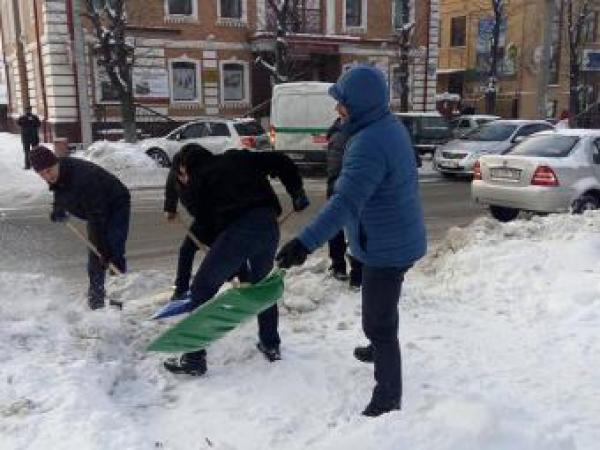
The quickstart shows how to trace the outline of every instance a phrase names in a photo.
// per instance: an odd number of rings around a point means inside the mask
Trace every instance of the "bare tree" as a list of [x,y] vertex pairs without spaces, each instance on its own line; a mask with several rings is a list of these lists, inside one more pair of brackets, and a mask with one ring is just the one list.
[[600,3],[598,0],[565,0],[565,10],[567,26],[566,28],[569,57],[569,125],[575,128],[578,115],[581,110],[580,94],[583,88],[580,84],[581,80],[581,70],[583,47],[585,42],[584,29],[584,25],[594,10]]
[[88,10],[86,15],[92,23],[96,40],[94,52],[98,65],[104,69],[113,87],[118,94],[120,100],[121,116],[125,141],[132,143],[136,141],[135,107],[132,74],[132,70],[134,62],[134,47],[127,42],[126,34],[127,20],[125,9],[126,0],[84,0]]
[[409,109],[409,54],[412,48],[412,33],[415,23],[410,21],[410,0],[400,0],[396,5],[402,9],[396,12],[395,23],[395,37],[398,45],[399,53],[399,78],[400,100],[400,112],[407,112]]
[[500,51],[500,42],[503,23],[506,19],[506,6],[507,0],[491,0],[491,4],[493,16],[493,20],[490,41],[490,46],[489,67],[487,75],[487,84],[485,88],[486,110],[487,114],[494,114],[496,109],[496,105],[498,78],[498,71],[499,61],[501,56]]

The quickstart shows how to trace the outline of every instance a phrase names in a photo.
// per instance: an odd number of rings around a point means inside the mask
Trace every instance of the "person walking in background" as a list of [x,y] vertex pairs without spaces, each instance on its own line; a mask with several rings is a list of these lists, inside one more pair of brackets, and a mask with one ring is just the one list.
[[[328,140],[327,151],[327,197],[328,199],[333,195],[336,182],[339,176],[341,170],[344,153],[348,139],[348,135],[342,131],[342,118],[338,117],[334,122],[328,131],[327,136]],[[329,242],[329,254],[331,261],[330,272],[335,279],[342,281],[348,281],[346,256],[347,246],[345,234],[342,228]],[[350,255],[348,255],[351,269],[350,272],[350,287],[354,289],[359,289],[362,282],[362,267],[361,263]]]
[[370,401],[362,414],[371,418],[400,408],[402,392],[401,357],[398,336],[399,319],[398,306],[403,280],[406,273],[426,252],[426,234],[419,192],[415,153],[405,127],[389,111],[389,91],[386,79],[382,72],[372,66],[360,65],[343,74],[337,83],[330,88],[329,93],[338,102],[337,109],[344,122],[342,129],[350,138],[334,193],[318,215],[296,238],[286,243],[276,257],[279,267],[286,268],[304,263],[308,255],[334,236],[342,227],[346,227],[352,255],[363,263],[362,306],[362,324],[369,346],[355,348],[354,356],[362,362],[374,362],[375,387]]
[[21,135],[24,154],[24,169],[29,171],[30,167],[29,155],[31,149],[39,144],[39,130],[41,123],[38,117],[32,113],[32,109],[31,106],[27,106],[23,115],[18,118],[17,123],[21,129]]
[[127,272],[125,250],[129,227],[130,213],[130,193],[126,186],[116,177],[98,165],[79,158],[65,157],[58,158],[50,149],[38,145],[30,153],[31,166],[48,184],[54,195],[53,209],[49,218],[54,222],[63,222],[68,220],[68,213],[87,222],[88,239],[95,247],[100,255],[96,255],[93,251],[89,250],[87,267],[89,276],[88,307],[93,310],[105,307],[105,281],[106,271],[111,263],[122,273]]

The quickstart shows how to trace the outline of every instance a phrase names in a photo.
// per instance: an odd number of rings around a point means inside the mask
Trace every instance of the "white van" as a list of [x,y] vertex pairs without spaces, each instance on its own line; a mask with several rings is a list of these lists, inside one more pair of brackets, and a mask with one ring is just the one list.
[[327,131],[337,117],[335,109],[336,101],[328,95],[328,89],[333,84],[321,82],[295,82],[275,85],[271,102],[270,133],[271,144],[275,150],[284,151],[298,164],[305,167],[324,167],[326,161]]

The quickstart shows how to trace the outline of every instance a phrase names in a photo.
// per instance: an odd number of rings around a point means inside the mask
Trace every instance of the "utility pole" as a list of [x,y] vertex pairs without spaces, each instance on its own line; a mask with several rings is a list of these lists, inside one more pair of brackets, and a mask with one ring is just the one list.
[[73,0],[72,14],[73,14],[72,20],[74,32],[74,56],[76,72],[76,78],[78,94],[78,103],[80,122],[82,143],[86,146],[92,143],[92,136],[90,106],[91,105],[88,93],[88,70],[85,57],[85,37],[81,17],[81,11],[80,0]]
[[547,90],[549,82],[550,72],[552,44],[553,26],[556,15],[556,0],[544,0],[545,5],[544,9],[543,38],[540,65],[538,75],[538,79],[537,98],[538,102],[537,107],[538,117],[542,119],[546,118],[547,112]]

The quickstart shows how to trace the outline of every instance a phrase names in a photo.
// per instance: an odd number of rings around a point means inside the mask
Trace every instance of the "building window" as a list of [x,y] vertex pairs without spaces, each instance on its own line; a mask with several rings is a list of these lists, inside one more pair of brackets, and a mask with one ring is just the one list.
[[120,96],[118,91],[113,85],[104,67],[98,64],[94,67],[96,68],[95,74],[96,84],[96,98],[98,103],[118,103],[120,100]]
[[451,20],[451,37],[450,39],[451,43],[451,47],[462,47],[466,46],[466,19],[465,15],[460,17],[453,17]]
[[195,11],[194,10],[194,0],[166,0],[167,14],[171,16],[193,16]]
[[582,39],[583,43],[594,43],[596,40],[597,29],[598,17],[598,12],[593,11],[585,19],[583,25],[582,35]]
[[362,0],[346,0],[345,4],[346,6],[345,15],[346,23],[346,27],[362,27]]
[[409,4],[409,0],[394,0],[393,5],[393,25],[395,30],[401,29],[403,26],[405,21],[404,19],[405,9],[405,5],[409,9],[408,2]]
[[221,18],[234,19],[241,20],[243,15],[242,12],[242,0],[220,0],[219,3],[220,8],[219,15]]
[[171,67],[171,100],[174,102],[196,102],[200,101],[200,89],[198,63],[194,61],[172,61],[170,65]]
[[221,84],[222,98],[223,102],[244,102],[248,101],[248,91],[247,64],[240,62],[225,62],[221,64]]

